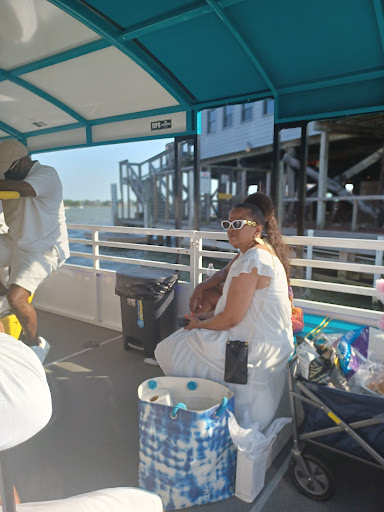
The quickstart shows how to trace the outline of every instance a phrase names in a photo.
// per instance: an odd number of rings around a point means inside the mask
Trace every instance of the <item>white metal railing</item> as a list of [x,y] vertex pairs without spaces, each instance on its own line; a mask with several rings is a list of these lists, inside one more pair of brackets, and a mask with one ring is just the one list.
[[[85,231],[91,234],[89,238],[70,238],[70,243],[86,245],[93,249],[90,253],[71,250],[71,257],[79,257],[91,260],[93,272],[97,275],[114,272],[111,270],[101,269],[102,261],[170,269],[188,273],[189,279],[181,281],[183,285],[193,289],[206,273],[206,269],[203,265],[203,257],[227,260],[232,259],[236,254],[227,241],[227,233],[186,230],[168,230],[145,228],[78,225],[68,225],[69,229]],[[302,247],[303,257],[292,257],[291,263],[295,274],[305,269],[305,276],[291,278],[291,285],[306,290],[318,290],[370,297],[373,304],[376,299],[374,281],[384,275],[383,257],[384,240],[332,238],[307,236],[285,236],[285,241],[296,249],[296,254]],[[297,299],[296,304],[310,310],[328,313],[340,318],[357,316],[375,321],[379,319],[382,313],[372,308],[355,308],[330,302],[320,302],[304,299]],[[155,237],[173,237],[180,240],[179,247],[169,247],[161,244],[148,243],[146,239],[141,244],[137,240],[129,241],[129,237],[143,235]],[[101,254],[100,249],[104,247],[119,249],[146,251],[144,256],[122,256]],[[321,281],[312,279],[313,269],[328,269],[339,272],[337,282],[328,281],[325,274]],[[346,278],[346,271],[372,276],[369,284],[350,284]],[[161,258],[152,257],[157,253],[187,257],[187,263],[161,261]],[[126,235],[128,240],[119,242],[106,239],[104,233]],[[348,262],[348,256],[355,258],[359,255],[366,259],[365,263]],[[322,250],[321,258],[313,258],[314,251]],[[216,250],[219,244],[223,250]],[[69,267],[74,264],[65,264]],[[328,259],[323,256],[328,254]]]
[[[208,257],[229,260],[234,257],[235,253],[207,249],[203,249],[203,240],[227,241],[227,235],[222,232],[208,232],[188,230],[162,230],[164,229],[106,226],[96,226],[73,224],[68,224],[68,230],[83,230],[91,234],[91,238],[69,238],[69,243],[92,246],[92,253],[71,250],[71,257],[78,257],[93,260],[92,268],[96,273],[111,272],[100,267],[100,261],[107,261],[159,268],[165,268],[189,273],[189,283],[193,288],[207,271],[202,265],[202,257]],[[153,253],[173,254],[176,256],[185,255],[189,257],[189,264],[175,263],[148,258],[144,259],[116,256],[101,255],[99,249],[103,247],[130,250],[138,250]],[[128,236],[137,235],[143,235],[161,237],[174,237],[178,239],[184,239],[184,247],[170,247],[165,245],[131,242],[116,242],[100,239],[100,233],[114,234],[112,233],[124,234]],[[227,242],[228,250],[232,249]]]

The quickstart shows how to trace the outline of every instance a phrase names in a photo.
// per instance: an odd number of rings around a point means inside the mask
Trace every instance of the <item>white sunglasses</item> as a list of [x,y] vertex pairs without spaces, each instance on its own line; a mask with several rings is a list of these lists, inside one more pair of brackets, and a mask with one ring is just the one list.
[[231,221],[227,220],[223,220],[222,222],[221,220],[221,225],[224,230],[229,230],[230,226],[231,227],[236,230],[240,229],[245,225],[253,226],[257,226],[259,224],[254,221],[246,220],[237,220]]

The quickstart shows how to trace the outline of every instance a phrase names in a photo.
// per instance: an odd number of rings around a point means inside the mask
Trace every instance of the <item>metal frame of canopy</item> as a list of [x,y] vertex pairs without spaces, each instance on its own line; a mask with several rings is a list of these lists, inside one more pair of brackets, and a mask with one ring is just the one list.
[[[0,118],[0,132],[27,142],[32,151],[45,151],[175,136],[185,136],[199,133],[198,113],[203,109],[273,97],[275,101],[275,122],[280,126],[314,119],[366,113],[384,110],[384,95],[376,89],[383,89],[384,10],[382,0],[353,0],[353,10],[348,0],[321,2],[321,7],[315,2],[304,9],[301,1],[295,0],[288,6],[280,0],[265,3],[254,0],[195,0],[173,1],[161,6],[149,3],[136,4],[95,0],[37,0],[23,18],[17,7],[9,14],[9,0],[0,0],[4,22],[17,20],[25,32],[35,23],[35,30],[49,35],[43,15],[59,16],[60,22],[81,32],[78,38],[70,32],[66,40],[49,51],[34,47],[35,53],[0,59],[0,87],[6,83],[26,92],[25,100],[36,98],[65,115],[58,124],[46,127],[34,126],[28,132]],[[103,51],[112,50],[122,58],[120,62],[134,64],[134,71],[141,69],[142,77],[151,77],[167,95],[151,108],[131,108],[91,115],[82,104],[65,94],[50,77],[56,72],[77,72],[71,65],[76,61],[89,65],[88,57],[98,59],[103,66]],[[174,115],[185,117],[178,131],[166,129],[151,133],[147,128],[130,131],[131,121],[137,125],[148,117],[152,122],[163,121]],[[317,14],[321,18],[329,43],[335,45],[334,58],[326,54],[329,49],[317,34],[309,41],[307,27]],[[63,144],[51,135],[60,132],[65,139],[65,132],[73,133],[73,140]],[[118,132],[110,137],[97,134],[103,125]],[[366,38],[357,46],[349,47],[360,29]],[[295,54],[276,51],[283,44],[295,50]],[[334,39],[342,33],[346,43]],[[6,46],[5,53],[12,53],[12,46]],[[289,70],[290,77],[283,76]],[[200,58],[196,60],[194,50]]]

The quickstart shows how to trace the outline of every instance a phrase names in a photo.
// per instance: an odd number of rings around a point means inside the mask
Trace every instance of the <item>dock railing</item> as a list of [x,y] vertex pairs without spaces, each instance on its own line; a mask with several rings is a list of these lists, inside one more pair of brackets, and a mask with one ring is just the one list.
[[[136,265],[170,269],[180,272],[180,285],[184,290],[185,297],[189,297],[193,289],[203,278],[207,271],[208,262],[217,261],[216,267],[222,267],[237,254],[228,242],[226,233],[185,230],[164,230],[158,229],[110,226],[68,225],[68,228],[84,235],[70,238],[71,257],[64,266],[67,282],[72,270],[78,273],[80,269],[87,274],[87,287],[92,280],[96,296],[94,308],[96,313],[88,312],[88,320],[92,317],[98,323],[103,323],[102,309],[105,305],[101,283],[103,276],[108,276],[109,288],[114,281],[116,265],[123,264]],[[285,236],[285,240],[293,249],[291,284],[295,294],[295,304],[313,313],[322,314],[372,325],[376,325],[382,314],[381,303],[377,304],[376,293],[374,286],[375,280],[384,276],[383,256],[384,240],[344,238],[332,238],[308,236]],[[335,292],[342,293],[338,297],[354,297],[359,307],[349,305],[333,298]],[[346,261],[345,254],[351,254],[353,259],[358,254],[365,256],[364,262]],[[311,300],[317,291],[325,292],[327,300]],[[359,301],[364,298],[364,307],[360,307]],[[355,280],[351,282],[347,275],[353,275]],[[51,311],[54,305],[43,307]],[[108,290],[110,300],[114,291]],[[170,246],[163,243],[167,240],[172,242]],[[296,253],[303,255],[296,258]],[[67,314],[71,316],[69,308]]]

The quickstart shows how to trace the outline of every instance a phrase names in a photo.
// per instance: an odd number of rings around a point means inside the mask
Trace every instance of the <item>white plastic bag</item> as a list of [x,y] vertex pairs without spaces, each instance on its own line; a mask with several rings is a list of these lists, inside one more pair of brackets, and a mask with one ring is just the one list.
[[229,411],[228,427],[232,440],[238,451],[237,456],[235,495],[240,499],[249,503],[253,501],[263,488],[264,484],[268,458],[272,444],[278,434],[284,426],[293,420],[290,418],[278,418],[274,420],[264,433],[259,430],[258,424],[254,424],[251,428],[245,429],[239,426],[233,414]]
[[297,348],[297,353],[299,362],[300,374],[306,379],[308,379],[309,373],[309,366],[311,361],[319,357],[319,354],[317,353],[312,341],[305,339]]
[[374,328],[370,327],[369,330],[369,338],[368,355],[368,359],[380,363],[384,364],[384,332]]

